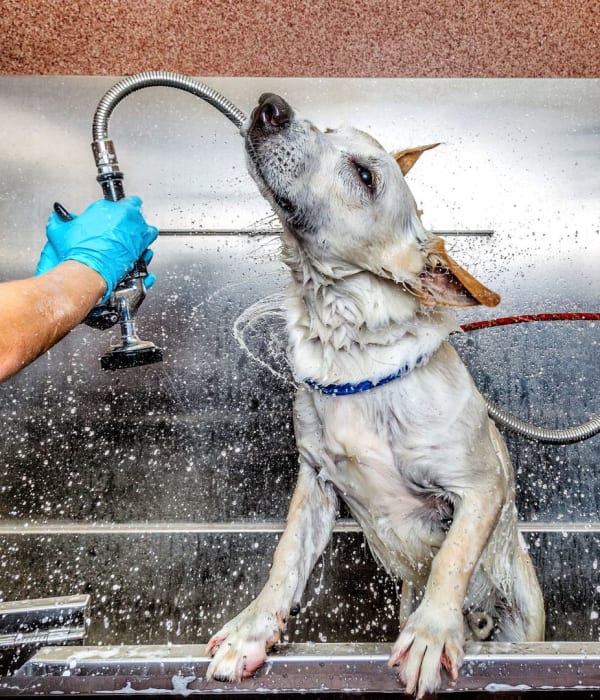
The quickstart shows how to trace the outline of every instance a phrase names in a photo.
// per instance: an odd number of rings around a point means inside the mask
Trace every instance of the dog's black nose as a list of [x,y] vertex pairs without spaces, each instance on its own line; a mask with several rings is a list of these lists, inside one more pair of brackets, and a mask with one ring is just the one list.
[[281,97],[275,94],[270,93],[266,93],[260,96],[258,105],[255,109],[252,115],[252,127],[262,129],[268,131],[276,131],[284,127],[289,124],[293,117],[293,111],[290,105]]
[[270,93],[265,93],[259,97],[259,105],[260,117],[264,123],[276,128],[282,127],[289,123],[292,117],[293,113],[292,109],[286,101],[278,95]]

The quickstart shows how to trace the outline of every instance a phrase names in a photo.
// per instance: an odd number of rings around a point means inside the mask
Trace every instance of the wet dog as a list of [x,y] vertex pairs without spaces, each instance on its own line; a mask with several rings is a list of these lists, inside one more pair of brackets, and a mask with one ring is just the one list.
[[291,611],[298,607],[310,572],[328,542],[335,521],[338,498],[342,498],[361,527],[376,559],[402,583],[401,615],[403,628],[391,652],[390,665],[397,666],[407,690],[420,696],[441,686],[443,668],[455,680],[462,662],[465,639],[542,640],[544,627],[543,600],[536,576],[517,527],[513,471],[507,451],[466,368],[446,339],[456,323],[447,306],[496,305],[500,299],[448,256],[442,240],[425,231],[404,176],[428,146],[389,154],[371,136],[350,128],[322,131],[296,115],[281,97],[263,94],[244,131],[250,173],[281,219],[283,257],[292,274],[286,297],[290,359],[299,386],[294,407],[295,434],[301,465],[284,532],[277,547],[267,583],[256,599],[210,639],[208,677],[230,680],[249,676],[266,660],[266,651],[279,640]]

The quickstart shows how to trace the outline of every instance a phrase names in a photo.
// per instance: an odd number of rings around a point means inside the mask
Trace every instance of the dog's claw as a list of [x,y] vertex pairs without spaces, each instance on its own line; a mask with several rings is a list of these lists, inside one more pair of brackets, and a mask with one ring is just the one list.
[[451,643],[447,643],[444,647],[441,657],[441,664],[449,674],[453,682],[458,680],[459,660],[462,656],[462,650],[455,648]]
[[220,636],[214,635],[209,641],[207,645],[207,655],[213,656],[226,638],[226,636]]
[[285,627],[286,615],[280,611],[274,614],[256,610],[255,606],[251,605],[211,638],[207,647],[207,653],[213,657],[206,674],[207,679],[230,682],[250,677],[266,661],[267,653],[280,639]]
[[405,628],[394,645],[388,664],[392,666],[399,666],[399,678],[405,686],[406,693],[415,694],[418,699],[427,693],[434,692],[441,686],[441,668],[445,669],[453,681],[457,680],[463,654],[462,647],[463,643],[462,616],[419,608],[408,620]]
[[414,640],[414,634],[406,632],[402,632],[393,647],[388,664],[391,667],[403,665],[406,660],[409,650]]
[[206,679],[226,682],[234,682],[251,677],[254,673],[266,660],[266,645],[257,640],[244,645],[229,643],[221,648],[222,654],[217,651],[207,670]]

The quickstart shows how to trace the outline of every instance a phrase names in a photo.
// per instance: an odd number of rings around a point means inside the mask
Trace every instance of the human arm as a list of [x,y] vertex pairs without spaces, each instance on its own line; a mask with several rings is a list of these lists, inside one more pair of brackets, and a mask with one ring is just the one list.
[[[157,228],[147,225],[141,213],[141,200],[136,197],[129,197],[117,202],[99,200],[91,204],[84,213],[64,223],[54,212],[50,217],[47,228],[48,241],[44,247],[36,272],[36,277],[0,284],[0,381],[10,377],[52,346],[78,324],[99,301],[106,301],[115,287],[141,255],[147,263],[152,257],[148,248],[158,234]],[[152,280],[148,277],[146,281],[149,287]]]
[[60,340],[81,321],[98,302],[106,291],[107,285],[100,274],[86,265],[75,260],[67,260],[43,275],[20,280],[0,283],[0,381],[7,379],[37,358]]

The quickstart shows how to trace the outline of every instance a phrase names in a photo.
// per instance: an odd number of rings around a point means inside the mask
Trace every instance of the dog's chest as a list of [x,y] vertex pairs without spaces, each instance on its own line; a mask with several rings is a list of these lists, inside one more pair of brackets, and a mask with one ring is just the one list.
[[[320,413],[321,424],[323,428],[323,449],[329,457],[321,471],[321,476],[332,482],[342,497],[350,506],[355,513],[364,511],[374,518],[401,520],[422,507],[422,500],[411,492],[405,471],[395,458],[392,450],[389,425],[374,424],[364,409],[364,402],[344,396],[341,400],[322,402]],[[410,464],[405,467],[410,472]]]
[[425,497],[413,489],[417,467],[409,462],[399,463],[397,450],[392,448],[394,439],[402,439],[402,428],[373,421],[372,411],[365,410],[365,402],[348,397],[341,397],[339,401],[316,401],[323,433],[321,449],[326,457],[316,461],[321,463],[320,476],[333,484],[363,531],[376,558],[394,576],[420,583],[427,574],[429,564],[445,536],[444,513],[436,506],[436,499]]

